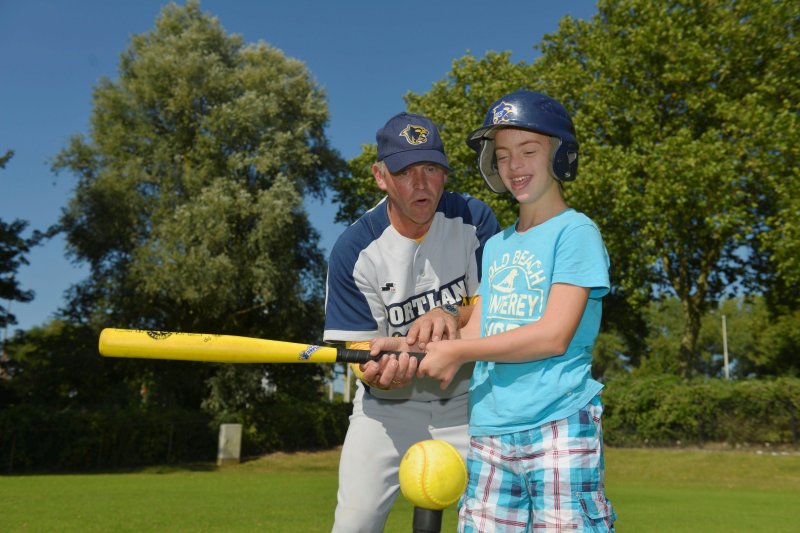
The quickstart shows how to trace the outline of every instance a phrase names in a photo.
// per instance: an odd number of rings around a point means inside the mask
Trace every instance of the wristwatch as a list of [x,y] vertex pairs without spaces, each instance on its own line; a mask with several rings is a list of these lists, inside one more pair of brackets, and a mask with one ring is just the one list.
[[436,308],[442,309],[446,313],[457,318],[459,317],[458,307],[450,303],[444,303]]

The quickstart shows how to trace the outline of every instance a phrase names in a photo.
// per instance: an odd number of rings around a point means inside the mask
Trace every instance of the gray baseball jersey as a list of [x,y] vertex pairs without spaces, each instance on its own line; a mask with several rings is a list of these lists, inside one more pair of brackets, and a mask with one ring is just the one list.
[[[334,246],[329,260],[326,299],[325,341],[367,341],[380,336],[404,336],[415,319],[431,309],[444,303],[457,303],[476,294],[480,279],[481,258],[484,242],[501,229],[489,206],[474,198],[450,192],[444,192],[428,232],[421,242],[401,236],[390,224],[385,199],[365,214],[342,234]],[[387,391],[370,389],[370,394],[383,399],[408,399],[424,401],[453,397],[467,392],[473,365],[464,365],[446,391],[440,390],[438,381],[416,378],[410,387]]]

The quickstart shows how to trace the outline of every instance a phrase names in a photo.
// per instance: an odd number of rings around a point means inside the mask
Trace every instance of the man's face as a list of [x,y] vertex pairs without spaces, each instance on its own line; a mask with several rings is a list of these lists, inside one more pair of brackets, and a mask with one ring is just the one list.
[[418,238],[426,233],[431,223],[444,189],[444,185],[447,179],[447,173],[443,168],[435,164],[424,162],[408,166],[396,174],[392,174],[386,167],[377,164],[373,166],[373,173],[379,188],[387,194],[389,203],[389,215],[392,225],[403,235],[409,238]]

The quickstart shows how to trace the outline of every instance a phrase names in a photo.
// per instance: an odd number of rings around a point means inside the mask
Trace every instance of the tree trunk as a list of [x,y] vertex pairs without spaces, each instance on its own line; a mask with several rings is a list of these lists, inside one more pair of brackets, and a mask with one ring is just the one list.
[[698,304],[697,297],[688,297],[682,301],[684,318],[684,328],[679,353],[679,372],[682,378],[689,378],[693,376],[699,367],[698,355],[696,349],[701,323],[701,310]]

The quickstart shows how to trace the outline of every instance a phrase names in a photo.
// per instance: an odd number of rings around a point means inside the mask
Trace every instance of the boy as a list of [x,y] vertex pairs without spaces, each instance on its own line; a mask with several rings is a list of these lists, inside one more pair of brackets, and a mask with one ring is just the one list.
[[[615,513],[605,496],[600,397],[601,384],[591,378],[591,350],[600,326],[601,298],[609,291],[608,258],[599,230],[589,218],[568,207],[562,195],[562,182],[575,180],[578,164],[578,146],[572,121],[561,104],[540,92],[519,91],[503,96],[490,107],[483,126],[470,134],[466,143],[478,152],[480,172],[490,189],[497,193],[510,192],[519,203],[518,221],[486,242],[483,259],[484,277],[479,290],[480,303],[460,333],[460,339],[429,343],[416,374],[438,379],[445,388],[461,365],[476,362],[469,392],[471,442],[468,457],[469,482],[459,508],[459,531],[613,531]],[[381,339],[372,344],[374,351],[400,346],[398,340]]]

